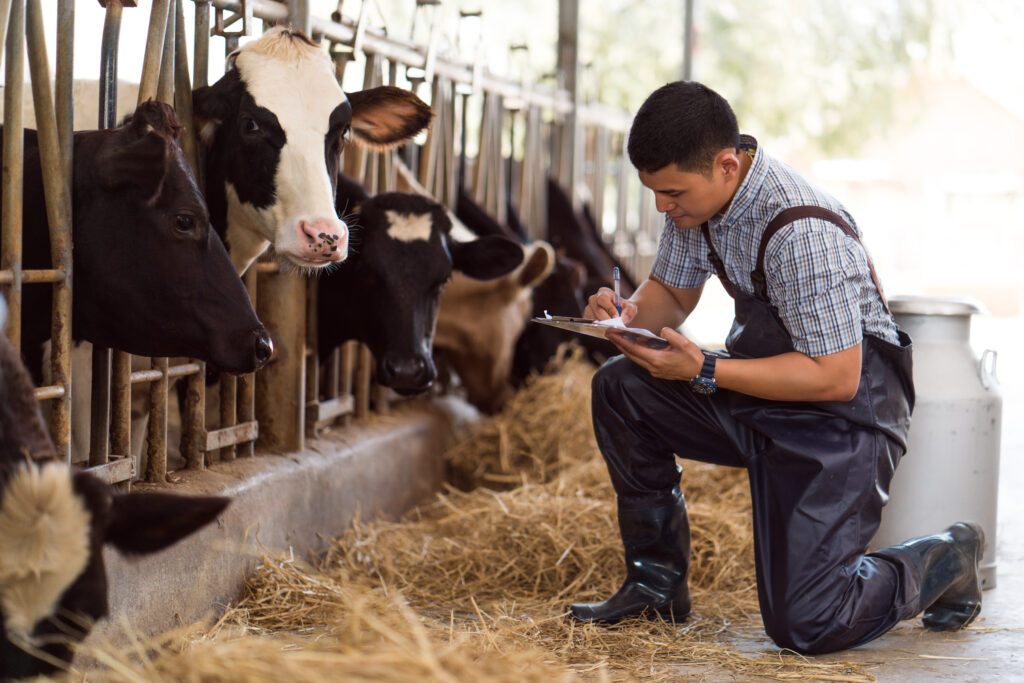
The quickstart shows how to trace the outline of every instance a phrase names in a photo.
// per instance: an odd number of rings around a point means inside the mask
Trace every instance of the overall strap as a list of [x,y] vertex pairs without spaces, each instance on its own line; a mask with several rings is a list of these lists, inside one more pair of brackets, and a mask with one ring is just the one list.
[[[780,229],[797,220],[805,218],[818,218],[835,224],[856,241],[864,248],[858,235],[843,217],[828,209],[817,206],[804,205],[785,209],[769,222],[764,232],[760,243],[755,270],[750,273],[756,296],[763,301],[769,301],[764,266],[767,248],[771,239]],[[865,251],[865,256],[867,260],[871,276],[882,302],[887,312],[891,313],[872,261]],[[706,239],[709,234],[705,233]]]
[[735,286],[728,277],[723,262],[717,253],[711,240],[708,223],[706,221],[701,227],[702,232],[709,249],[708,253],[708,257],[713,266],[722,285],[731,298],[736,298],[735,294],[736,290]]

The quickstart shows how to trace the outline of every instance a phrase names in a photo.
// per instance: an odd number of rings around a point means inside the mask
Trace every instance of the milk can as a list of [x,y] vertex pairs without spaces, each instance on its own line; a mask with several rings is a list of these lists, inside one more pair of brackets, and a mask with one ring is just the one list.
[[894,297],[889,303],[898,325],[913,338],[913,372],[917,398],[908,438],[908,451],[897,468],[890,489],[890,501],[883,509],[880,528],[872,542],[872,549],[894,545],[913,537],[935,533],[958,521],[975,521],[983,527],[986,535],[986,548],[982,562],[983,588],[995,587],[997,495],[1000,448],[1002,398],[995,375],[996,351],[988,350],[976,357],[969,344],[971,315],[987,312],[979,302],[969,299]]

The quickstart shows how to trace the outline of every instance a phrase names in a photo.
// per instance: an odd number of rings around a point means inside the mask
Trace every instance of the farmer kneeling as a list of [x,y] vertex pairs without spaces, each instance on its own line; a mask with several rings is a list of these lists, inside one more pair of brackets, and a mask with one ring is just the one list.
[[[779,646],[805,653],[827,653],[865,643],[924,610],[924,626],[938,630],[962,629],[981,611],[978,565],[985,544],[982,529],[971,523],[957,523],[943,532],[864,555],[878,525],[893,472],[904,451],[914,397],[910,338],[896,327],[852,217],[839,202],[766,153],[751,136],[740,136],[733,110],[721,96],[697,82],[674,82],[655,91],[637,113],[628,141],[629,157],[667,219],[651,274],[622,308],[624,323],[660,332],[672,346],[659,351],[610,331],[609,337],[623,354],[608,361],[593,379],[592,409],[596,437],[618,497],[618,515],[628,574],[620,590],[603,602],[571,605],[575,619],[610,623],[642,612],[683,620],[692,606],[687,583],[690,535],[675,457],[749,469],[758,593],[766,631]],[[716,274],[735,302],[735,319],[722,358],[706,353],[675,329],[693,312],[709,275]],[[603,320],[617,315],[612,291],[603,289],[590,297],[585,316]]]

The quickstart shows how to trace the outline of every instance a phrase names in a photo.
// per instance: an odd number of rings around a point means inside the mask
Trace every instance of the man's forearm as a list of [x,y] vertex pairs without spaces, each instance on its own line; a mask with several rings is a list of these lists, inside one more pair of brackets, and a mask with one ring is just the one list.
[[630,299],[637,304],[638,314],[629,322],[629,326],[643,328],[656,332],[664,327],[677,328],[683,323],[692,309],[686,310],[672,294],[668,288],[657,280],[648,279],[641,284]]
[[715,377],[719,387],[761,398],[784,401],[845,401],[853,398],[859,385],[861,352],[859,345],[835,354],[814,359],[797,351],[759,359],[719,359],[716,364]]

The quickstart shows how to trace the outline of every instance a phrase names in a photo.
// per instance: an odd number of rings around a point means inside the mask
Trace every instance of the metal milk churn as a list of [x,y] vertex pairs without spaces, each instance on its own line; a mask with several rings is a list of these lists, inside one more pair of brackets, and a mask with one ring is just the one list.
[[996,586],[995,557],[998,478],[1000,451],[1002,397],[995,375],[996,351],[986,350],[977,358],[969,344],[971,315],[988,312],[979,302],[969,299],[906,297],[891,298],[890,306],[898,325],[913,338],[913,373],[917,398],[908,438],[908,450],[897,469],[890,487],[890,502],[883,508],[881,526],[871,543],[872,549],[895,545],[908,539],[937,532],[958,521],[974,521],[982,526],[986,535],[986,550],[981,564],[984,589]]

